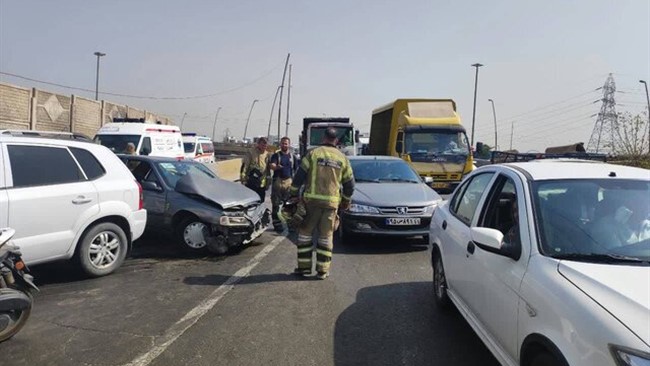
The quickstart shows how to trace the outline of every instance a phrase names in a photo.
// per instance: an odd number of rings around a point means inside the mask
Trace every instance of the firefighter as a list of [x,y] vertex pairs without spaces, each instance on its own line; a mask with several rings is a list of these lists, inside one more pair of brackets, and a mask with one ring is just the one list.
[[299,168],[294,177],[290,191],[293,201],[296,202],[300,187],[304,184],[303,198],[306,210],[306,215],[298,230],[297,253],[297,259],[298,265],[294,273],[305,276],[311,274],[312,268],[312,235],[316,228],[319,234],[316,249],[316,264],[317,278],[324,279],[328,278],[332,257],[334,227],[337,220],[337,209],[347,210],[349,206],[354,188],[354,177],[347,157],[336,148],[337,140],[336,129],[328,128],[325,133],[323,142],[324,146],[318,147],[311,151],[303,158]]
[[280,139],[280,149],[271,156],[270,161],[270,168],[273,172],[273,176],[271,196],[272,204],[272,220],[275,231],[279,232],[283,231],[283,226],[278,214],[281,203],[289,197],[289,188],[291,187],[292,177],[296,170],[299,162],[290,150],[290,140],[287,136]]
[[258,193],[262,202],[264,202],[270,176],[269,156],[267,150],[267,139],[264,137],[260,137],[257,141],[255,146],[249,150],[243,158],[240,174],[240,181],[248,188]]

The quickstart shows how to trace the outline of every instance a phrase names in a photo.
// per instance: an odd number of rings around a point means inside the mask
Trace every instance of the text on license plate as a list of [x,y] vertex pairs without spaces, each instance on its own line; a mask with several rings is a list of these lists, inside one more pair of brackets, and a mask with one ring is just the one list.
[[420,218],[386,218],[386,224],[389,225],[419,225],[421,221],[420,222]]
[[434,183],[432,184],[432,188],[447,188],[449,187],[449,183],[445,183],[437,182],[439,183]]

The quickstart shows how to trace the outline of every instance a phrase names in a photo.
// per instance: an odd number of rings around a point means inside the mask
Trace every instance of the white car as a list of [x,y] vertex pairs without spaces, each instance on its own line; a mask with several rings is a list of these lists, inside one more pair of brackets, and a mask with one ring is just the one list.
[[650,170],[576,160],[539,160],[531,162],[482,166],[472,172],[446,201],[435,210],[430,227],[430,239],[435,301],[442,310],[453,303],[502,365],[538,366],[545,365],[599,366],[650,365]]
[[107,148],[89,141],[76,141],[72,134],[58,134],[56,138],[48,138],[52,133],[0,131],[0,227],[12,227],[16,232],[14,243],[20,247],[25,261],[29,264],[37,264],[73,258],[87,275],[95,277],[111,273],[122,264],[132,242],[142,236],[146,223],[146,211],[143,207],[142,189],[125,165]]

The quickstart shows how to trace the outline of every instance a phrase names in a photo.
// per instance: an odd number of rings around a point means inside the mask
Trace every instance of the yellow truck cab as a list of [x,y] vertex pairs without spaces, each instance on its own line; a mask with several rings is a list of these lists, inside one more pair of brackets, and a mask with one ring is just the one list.
[[461,182],[462,178],[474,168],[472,154],[467,137],[466,132],[456,111],[456,103],[450,99],[399,99],[391,103],[374,110],[372,115],[369,146],[368,151],[370,155],[387,155],[400,157],[411,164],[420,176],[433,178],[432,188],[441,191],[450,192]]

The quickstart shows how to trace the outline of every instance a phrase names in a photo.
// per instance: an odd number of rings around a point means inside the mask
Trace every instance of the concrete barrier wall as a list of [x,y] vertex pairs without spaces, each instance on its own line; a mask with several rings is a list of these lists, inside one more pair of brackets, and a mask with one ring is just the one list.
[[206,164],[217,176],[223,179],[233,181],[238,181],[240,178],[240,170],[242,162],[242,158],[237,158],[233,159],[220,161],[210,164]]
[[0,129],[20,129],[70,132],[82,133],[92,138],[100,127],[116,118],[145,118],[145,123],[158,123],[169,125],[174,123],[170,118],[147,111],[106,101],[97,101],[73,95],[63,95],[36,89],[22,88],[8,84],[0,83]]

